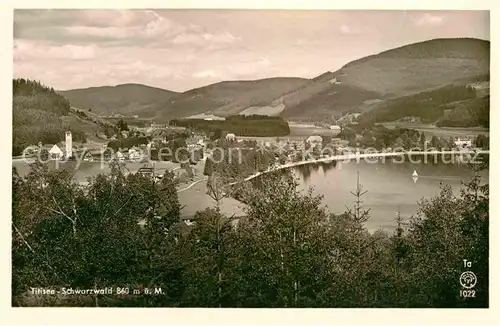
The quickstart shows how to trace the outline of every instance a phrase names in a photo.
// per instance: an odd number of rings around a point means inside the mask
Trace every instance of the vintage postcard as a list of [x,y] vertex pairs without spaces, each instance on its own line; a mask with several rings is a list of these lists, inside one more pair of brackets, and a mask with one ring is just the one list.
[[490,18],[490,10],[356,9],[156,8],[75,8],[13,8],[13,27],[11,221],[11,307],[293,308],[358,308],[490,308]]

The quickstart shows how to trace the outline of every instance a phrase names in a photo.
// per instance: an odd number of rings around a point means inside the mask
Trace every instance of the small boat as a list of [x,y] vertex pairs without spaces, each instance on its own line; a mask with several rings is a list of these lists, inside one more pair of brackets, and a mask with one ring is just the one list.
[[418,174],[415,169],[412,175],[414,177],[418,177]]

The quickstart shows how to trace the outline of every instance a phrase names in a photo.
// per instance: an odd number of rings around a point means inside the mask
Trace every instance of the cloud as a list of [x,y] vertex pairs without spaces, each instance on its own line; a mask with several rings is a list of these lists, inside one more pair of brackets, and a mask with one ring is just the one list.
[[272,72],[273,66],[269,59],[262,57],[254,60],[239,60],[228,63],[220,64],[211,69],[205,69],[197,72],[192,75],[195,78],[203,79],[204,78],[218,78],[223,80],[248,79],[255,79],[264,72]]
[[64,28],[66,33],[73,36],[77,37],[95,37],[105,39],[124,39],[128,37],[132,37],[135,33],[134,31],[129,29],[117,27],[106,27],[84,26],[69,26]]
[[419,19],[415,21],[415,25],[418,26],[438,26],[442,24],[444,20],[443,21],[443,17],[426,13]]
[[15,15],[14,39],[35,40],[58,44],[64,44],[68,43],[77,44],[93,43],[108,47],[119,47],[124,45],[145,47],[164,48],[176,45],[202,47],[217,49],[224,45],[232,44],[240,39],[227,31],[212,31],[190,22],[179,22],[151,10],[76,10],[72,11],[46,10],[16,10]]
[[226,31],[226,32],[216,34],[212,34],[208,33],[203,34],[203,38],[208,41],[210,41],[218,43],[232,43],[240,39],[234,36],[230,33]]
[[14,52],[14,61],[23,61],[36,59],[79,60],[83,60],[94,59],[96,56],[97,48],[93,45],[89,45],[85,46],[68,44],[59,46],[50,46],[45,44],[28,41],[24,41],[15,41]]
[[238,40],[240,38],[237,38],[227,31],[222,33],[183,33],[176,36],[172,39],[172,44],[187,45],[191,44],[193,45],[216,44],[230,44]]
[[204,71],[197,72],[192,75],[195,78],[201,78],[199,79],[208,78],[214,78],[219,77],[219,74],[212,70],[202,70]]
[[193,23],[183,24],[163,16],[151,10],[75,10],[71,11],[49,10],[16,10],[15,15],[14,37],[18,39],[50,41],[52,43],[84,43],[89,42],[100,43],[106,46],[119,46],[125,44],[140,46],[151,44],[155,46],[182,33],[193,32],[200,32],[200,28]]
[[359,34],[360,32],[361,31],[357,28],[354,28],[351,26],[344,24],[342,24],[339,29],[341,33],[346,34]]
[[[321,11],[169,10],[33,10],[15,9],[14,14],[14,73],[16,77],[36,79],[57,89],[65,89],[136,82],[181,91],[224,80],[253,79],[284,76],[313,78],[327,70],[335,70],[353,59],[380,52],[393,47],[430,38],[470,36],[484,38],[488,13],[473,11],[448,12],[442,11]],[[419,26],[444,24],[446,28],[424,28]],[[340,42],[346,46],[341,48],[336,45]]]
[[351,28],[350,30],[349,26],[345,25],[341,25],[340,30],[342,33],[347,34],[351,33]]
[[247,76],[253,76],[258,75],[259,72],[263,71],[267,71],[272,65],[270,61],[266,58],[262,57],[257,60],[238,62],[233,63],[235,64],[225,65],[227,72],[228,70],[228,75],[241,77],[243,78]]

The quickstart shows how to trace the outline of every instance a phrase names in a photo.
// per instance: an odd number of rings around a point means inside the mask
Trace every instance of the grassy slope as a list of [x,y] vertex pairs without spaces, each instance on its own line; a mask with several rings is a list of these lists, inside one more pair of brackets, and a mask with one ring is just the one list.
[[[298,102],[288,106],[282,114],[283,117],[291,119],[298,119],[303,121],[307,120],[314,121],[326,119],[336,113],[353,111],[357,112],[364,101],[380,98],[377,93],[359,88],[341,84],[331,87],[326,87],[319,92],[309,97],[305,96],[301,96],[303,93],[291,95],[295,98],[292,99]],[[289,105],[289,99],[285,97],[285,105]],[[303,97],[297,101],[296,97]]]
[[101,115],[110,115],[118,113],[125,115],[135,115],[154,114],[154,111],[151,112],[151,108],[156,108],[157,105],[166,101],[177,93],[171,91],[139,84],[122,84],[124,85],[96,87],[63,91],[58,92],[71,102],[74,107],[87,110],[92,108],[92,111]]
[[71,129],[77,129],[83,131],[87,137],[87,141],[102,142],[96,135],[97,132],[102,132],[103,128],[99,125],[86,119],[83,119],[77,115],[73,112],[71,112],[66,116],[62,116],[61,119],[64,126],[68,126]]
[[213,114],[220,116],[226,116],[239,113],[249,107],[266,105],[280,98],[284,94],[296,89],[307,82],[307,79],[299,78],[271,78],[262,80],[246,81],[230,81],[222,82],[199,88],[188,91],[173,97],[159,109],[156,118],[160,121],[170,120],[169,119],[194,115],[202,113]]

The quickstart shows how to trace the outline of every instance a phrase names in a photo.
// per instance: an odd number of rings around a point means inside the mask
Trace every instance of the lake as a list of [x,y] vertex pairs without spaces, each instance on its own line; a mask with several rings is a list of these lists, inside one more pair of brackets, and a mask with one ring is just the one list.
[[[385,163],[379,163],[371,164],[364,161],[332,164],[327,165],[311,164],[294,168],[293,170],[300,183],[300,189],[304,191],[313,186],[313,194],[323,195],[323,202],[329,211],[335,213],[341,213],[345,211],[347,206],[352,207],[355,197],[350,193],[356,189],[358,170],[359,172],[360,183],[367,192],[362,198],[364,207],[370,210],[371,217],[366,223],[367,229],[371,231],[381,229],[392,231],[395,226],[395,219],[399,210],[404,220],[408,220],[417,212],[419,200],[439,195],[441,183],[450,185],[455,195],[458,195],[462,183],[471,179],[474,173],[463,164],[425,163],[396,163],[386,159]],[[488,182],[489,171],[481,171],[482,182]],[[412,175],[413,171],[417,171],[418,179],[414,182]]]
[[[65,169],[74,170],[75,174],[75,180],[78,182],[82,182],[86,181],[88,177],[95,177],[99,174],[109,174],[111,171],[109,164],[105,162],[101,163],[102,162],[81,162],[78,167],[76,161],[60,162],[51,161],[47,163],[50,170],[61,169]],[[21,159],[12,160],[12,165],[16,168],[19,175],[23,176],[30,172],[30,165]],[[163,174],[167,168],[170,170],[179,166],[179,164],[163,161],[155,161],[155,173]],[[127,162],[125,166],[125,172],[136,172],[139,168],[144,166],[144,163]]]
[[[395,218],[399,210],[403,219],[409,220],[411,216],[417,212],[418,201],[423,198],[429,198],[438,194],[440,190],[440,183],[449,184],[457,195],[462,181],[469,181],[473,174],[465,165],[455,164],[409,163],[395,163],[388,159],[383,163],[370,164],[362,160],[358,163],[351,161],[347,163],[340,162],[327,164],[309,164],[291,169],[299,181],[299,190],[306,191],[309,187],[313,187],[313,194],[323,195],[323,203],[331,213],[343,213],[346,209],[346,205],[352,207],[355,198],[350,192],[356,188],[357,172],[359,171],[360,182],[364,189],[368,191],[363,197],[363,206],[370,209],[371,218],[366,222],[367,229],[373,231],[381,228],[388,231],[393,231],[395,224]],[[193,216],[196,211],[215,206],[215,202],[206,194],[206,182],[200,182],[187,190],[179,193],[179,200],[182,206],[181,215],[186,216]],[[87,176],[95,176],[100,173],[109,173],[109,166],[105,163],[102,170],[100,163],[83,162],[76,172],[75,178],[79,181],[85,181]],[[221,204],[221,211],[228,215],[243,215],[245,205],[231,198],[225,198]],[[179,165],[171,162],[156,162],[156,170],[162,174],[166,168],[171,169]],[[29,170],[28,164],[18,161],[13,161],[13,166],[17,167],[19,175],[25,175]],[[127,168],[133,171],[144,165],[140,163],[128,163]],[[489,171],[481,171],[484,183],[488,181]],[[415,169],[418,174],[418,180],[414,182],[411,175]]]

